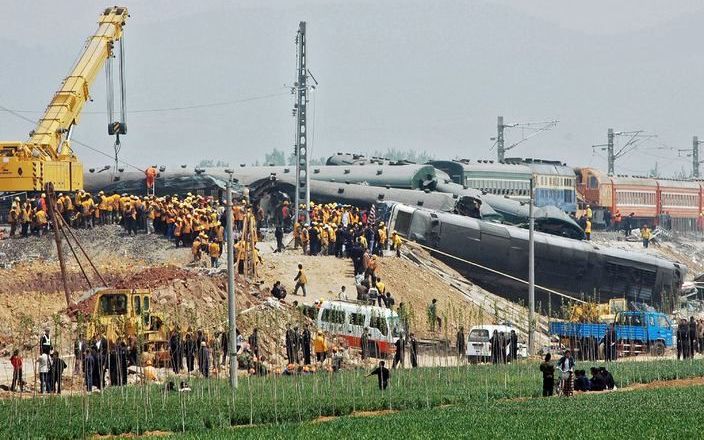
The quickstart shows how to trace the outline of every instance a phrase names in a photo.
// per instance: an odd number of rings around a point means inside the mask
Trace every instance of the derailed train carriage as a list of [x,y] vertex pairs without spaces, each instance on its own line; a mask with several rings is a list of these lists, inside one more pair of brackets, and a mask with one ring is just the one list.
[[[557,291],[569,298],[601,302],[624,297],[629,301],[647,303],[663,310],[671,310],[674,306],[687,271],[685,265],[640,253],[597,246],[591,243],[535,232],[535,281],[537,285]],[[467,263],[468,261],[523,280],[528,280],[528,230],[433,210],[392,203],[384,203],[385,220],[404,237],[442,253],[434,252],[435,256],[478,284],[495,293],[517,302],[527,303],[527,288],[526,284]],[[544,312],[560,310],[566,298],[536,287],[536,304]]]

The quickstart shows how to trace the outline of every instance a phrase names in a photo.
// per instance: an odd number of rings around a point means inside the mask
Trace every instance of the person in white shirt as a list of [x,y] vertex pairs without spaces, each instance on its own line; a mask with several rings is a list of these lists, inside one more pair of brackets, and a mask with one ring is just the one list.
[[348,298],[346,291],[346,287],[344,285],[342,286],[341,287],[340,291],[338,294],[338,299],[341,300],[345,301],[349,299]]
[[42,353],[39,357],[38,361],[40,377],[40,393],[47,393],[51,392],[50,385],[50,375],[51,361],[50,357],[48,353]]

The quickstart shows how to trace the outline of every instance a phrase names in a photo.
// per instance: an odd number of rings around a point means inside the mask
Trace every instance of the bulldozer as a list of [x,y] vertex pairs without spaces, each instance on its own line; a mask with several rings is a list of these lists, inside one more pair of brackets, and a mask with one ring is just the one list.
[[72,309],[75,310],[85,318],[84,333],[90,341],[98,335],[103,335],[111,345],[120,340],[133,340],[140,344],[143,364],[149,359],[156,366],[167,366],[170,360],[168,346],[168,331],[162,315],[151,310],[152,294],[150,290],[140,289],[120,289],[103,288],[92,290],[86,293]]
[[626,298],[615,298],[609,300],[608,303],[603,303],[589,302],[578,304],[573,304],[568,310],[568,320],[571,322],[586,323],[613,322],[616,313],[627,310]]

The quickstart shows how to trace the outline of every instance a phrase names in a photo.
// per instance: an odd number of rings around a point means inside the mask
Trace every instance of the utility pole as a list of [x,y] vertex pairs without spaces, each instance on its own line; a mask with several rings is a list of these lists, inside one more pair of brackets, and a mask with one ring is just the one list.
[[[607,151],[608,176],[613,176],[615,173],[615,161],[620,158],[633,151],[643,142],[648,139],[658,137],[654,134],[645,134],[643,130],[631,131],[622,131],[616,132],[610,127],[607,132],[607,143],[605,144],[591,145],[594,150],[598,149],[602,151]],[[616,151],[615,146],[615,138],[618,136],[627,136],[628,140]]]
[[503,162],[505,157],[504,130],[505,126],[504,125],[504,120],[503,116],[498,116],[497,121],[497,136],[496,140],[497,146],[497,160],[499,163]]
[[614,166],[615,162],[614,151],[614,132],[612,128],[609,128],[607,135],[607,143],[608,165],[608,175],[613,177],[614,173]]
[[697,135],[693,137],[692,154],[692,165],[693,167],[692,172],[693,178],[699,178],[700,175],[699,170],[699,163],[700,165],[699,156],[699,148],[700,142]]
[[295,212],[296,220],[298,220],[300,213],[300,205],[305,202],[305,214],[306,222],[309,222],[310,194],[310,183],[307,141],[307,115],[306,110],[308,89],[307,82],[308,72],[307,68],[306,37],[306,21],[299,22],[299,28],[296,39],[297,51],[297,78],[295,84],[296,102],[294,112],[295,110],[297,118],[296,125],[296,143],[295,147],[296,159],[296,183]]
[[230,384],[233,390],[238,387],[237,368],[238,370],[236,351],[236,309],[235,292],[234,269],[234,244],[233,231],[232,174],[230,174],[230,178],[227,183],[226,190],[226,234],[227,256],[227,267],[228,281],[227,285],[228,295],[228,320],[229,326],[228,349],[230,356]]
[[535,295],[534,246],[534,215],[533,211],[534,201],[534,177],[531,177],[530,182],[529,226],[529,261],[528,263],[529,267],[528,282],[529,280],[528,293],[529,312],[528,315],[529,322],[528,329],[528,354],[532,355],[534,351],[535,327]]
[[[507,124],[505,124],[503,116],[497,116],[497,137],[489,139],[495,141],[495,145],[497,148],[497,160],[499,163],[503,163],[505,158],[505,153],[531,138],[539,134],[552,129],[559,123],[559,120],[544,121],[538,122],[522,122]],[[518,141],[508,146],[505,145],[505,128],[519,127],[530,132],[531,133],[523,137]]]

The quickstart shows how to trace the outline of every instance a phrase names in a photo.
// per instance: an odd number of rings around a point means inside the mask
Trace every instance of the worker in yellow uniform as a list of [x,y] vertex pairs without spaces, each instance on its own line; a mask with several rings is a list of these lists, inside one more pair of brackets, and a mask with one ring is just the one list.
[[387,246],[387,238],[388,240],[386,228],[384,222],[380,222],[379,227],[377,231],[378,237],[378,248],[376,254],[382,255],[383,250],[385,250]]
[[323,334],[322,331],[319,330],[313,341],[313,347],[317,362],[324,362],[326,357],[327,349],[327,343]]
[[593,213],[591,208],[590,205],[587,205],[586,208],[586,214],[587,220],[592,220]]
[[308,255],[308,247],[310,235],[309,234],[309,224],[306,223],[302,229],[301,230],[301,243],[304,255]]
[[94,204],[93,200],[89,194],[85,194],[82,198],[81,203],[81,218],[82,226],[86,228],[90,228],[93,226],[92,215],[94,211],[95,204]]
[[335,249],[337,238],[337,232],[336,234],[337,225],[333,223],[329,228],[328,231],[328,240],[329,244],[328,249],[328,255],[333,256],[331,255],[335,255]]
[[209,245],[209,253],[211,260],[211,267],[214,268],[218,267],[218,262],[220,255],[220,245],[216,241],[212,241]]
[[306,289],[307,281],[307,277],[303,269],[303,265],[298,263],[298,272],[294,280],[296,283],[293,294],[296,295],[300,287],[302,290],[304,298],[307,294]]
[[391,240],[393,247],[393,248],[396,252],[397,257],[401,256],[400,250],[402,242],[401,238],[397,232],[398,231],[393,231],[392,233]]
[[294,249],[298,249],[301,244],[301,226],[300,222],[296,221],[294,224],[293,229]]
[[200,261],[201,255],[201,240],[200,236],[197,236],[193,241],[191,248],[192,253],[193,257],[193,261]]
[[326,223],[322,228],[318,227],[319,234],[319,238],[321,247],[320,254],[323,255],[327,255],[328,253],[329,238],[328,231],[329,227]]
[[107,225],[108,211],[108,197],[101,190],[98,195],[99,196],[98,211],[97,217],[99,221],[99,224],[103,225]]
[[14,237],[16,233],[17,227],[20,222],[21,206],[21,202],[19,197],[15,197],[10,209],[8,218],[8,222],[10,225],[10,237]]
[[591,232],[592,228],[592,223],[590,219],[587,219],[586,222],[585,230],[586,240],[589,241],[590,241]]
[[649,247],[649,242],[652,236],[651,229],[647,226],[649,225],[644,225],[642,229],[641,230],[641,235],[644,249]]
[[378,292],[378,296],[377,298],[378,302],[378,306],[381,307],[384,303],[383,304],[383,299],[386,295],[386,291],[385,284],[381,281],[381,277],[377,277],[376,279],[375,286]]
[[39,236],[42,236],[46,231],[48,223],[46,213],[42,209],[38,209],[35,214],[36,229]]

